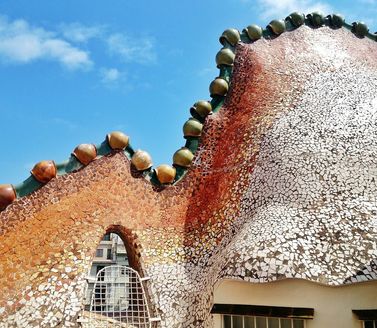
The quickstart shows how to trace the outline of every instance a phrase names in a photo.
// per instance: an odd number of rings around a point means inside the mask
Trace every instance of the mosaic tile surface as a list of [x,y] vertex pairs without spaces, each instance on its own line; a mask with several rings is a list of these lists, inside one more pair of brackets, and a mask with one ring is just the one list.
[[17,200],[0,213],[0,294],[0,327],[78,327],[85,278],[97,245],[105,231],[118,232],[126,242],[131,264],[144,275],[151,277],[147,287],[154,315],[161,317],[160,327],[211,327],[212,319],[209,313],[212,303],[213,286],[222,277],[257,282],[263,282],[295,277],[334,286],[377,279],[377,143],[377,43],[369,39],[360,39],[345,29],[334,30],[327,27],[313,29],[303,26],[271,40],[262,39],[252,44],[239,43],[236,48],[236,59],[229,93],[221,110],[207,117],[198,151],[186,176],[179,182],[166,188],[154,186],[131,168],[129,161],[120,151],[95,160],[83,169],[53,179],[41,189]]

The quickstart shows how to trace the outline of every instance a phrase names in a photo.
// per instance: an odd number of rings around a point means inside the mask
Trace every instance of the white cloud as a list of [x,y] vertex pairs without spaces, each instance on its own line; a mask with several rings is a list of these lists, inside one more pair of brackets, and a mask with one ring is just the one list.
[[[0,15],[0,62],[5,63],[25,64],[43,60],[57,62],[69,69],[90,69],[94,64],[87,49],[92,45],[91,40],[96,39],[102,43],[111,55],[116,55],[121,61],[145,64],[155,63],[156,59],[155,40],[150,37],[137,37],[122,33],[109,33],[107,26],[95,25],[89,26],[76,22],[57,25],[55,29],[47,29],[39,26],[33,25],[23,19],[11,20],[6,17]],[[99,68],[97,72],[99,73],[102,82],[109,85],[116,85],[114,83],[125,77],[123,72],[115,68]]]
[[60,27],[61,32],[66,39],[75,42],[85,43],[86,42],[93,38],[100,37],[102,36],[104,27],[100,26],[86,26],[76,22],[77,23],[63,24]]
[[124,34],[117,33],[117,34],[111,34],[107,40],[110,52],[113,54],[119,55],[124,61],[129,62],[135,62],[144,64],[148,63],[152,63],[156,61],[156,55],[154,47],[154,40],[148,37],[140,38],[133,38]]
[[101,74],[103,83],[113,83],[117,81],[118,81],[121,76],[121,74],[119,70],[115,68],[110,68],[108,69],[104,68],[106,69],[102,69]]
[[28,63],[37,60],[45,59],[59,62],[64,66],[70,69],[87,69],[92,66],[92,62],[87,51],[79,49],[63,39],[59,38],[56,33],[45,30],[45,29],[32,26],[24,20],[9,21],[4,17],[0,17],[0,57],[6,61],[16,63]]
[[292,12],[297,11],[305,13],[309,13],[314,11],[318,11],[322,12],[326,14],[331,12],[331,7],[328,3],[324,2],[318,2],[311,0],[257,0],[257,3],[261,9],[261,19],[284,18]]

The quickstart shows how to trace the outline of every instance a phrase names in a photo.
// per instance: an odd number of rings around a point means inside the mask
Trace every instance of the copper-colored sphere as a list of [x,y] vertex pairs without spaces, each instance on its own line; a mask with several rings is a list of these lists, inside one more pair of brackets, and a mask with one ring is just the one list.
[[88,165],[91,161],[95,159],[97,155],[97,151],[95,145],[91,144],[79,144],[75,149],[72,154],[73,155],[78,159],[78,161],[84,165]]
[[138,150],[133,154],[131,161],[132,163],[138,171],[143,171],[149,169],[153,165],[151,156],[146,151]]
[[0,184],[0,210],[2,210],[4,209],[16,199],[16,193],[12,185],[8,184]]
[[162,164],[155,169],[156,174],[158,179],[161,184],[168,184],[173,183],[176,175],[176,170],[175,168],[171,166],[166,164]]
[[118,131],[114,131],[107,135],[107,140],[110,147],[114,150],[122,150],[126,148],[128,146],[129,142],[129,137],[122,132]]
[[184,167],[189,167],[191,164],[194,157],[194,155],[188,148],[184,147],[182,147],[182,148],[175,152],[173,156],[173,161],[174,165],[176,165]]
[[47,161],[42,161],[36,164],[31,171],[31,173],[34,177],[37,180],[42,183],[46,183],[50,181],[52,178],[56,177],[57,171],[54,161],[49,160]]

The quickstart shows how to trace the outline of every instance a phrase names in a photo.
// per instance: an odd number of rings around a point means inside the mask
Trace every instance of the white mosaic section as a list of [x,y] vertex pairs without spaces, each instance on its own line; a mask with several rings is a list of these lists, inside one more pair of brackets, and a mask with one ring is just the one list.
[[208,267],[203,267],[189,263],[185,264],[181,263],[174,264],[154,265],[147,269],[152,281],[151,288],[151,293],[154,303],[158,305],[158,312],[161,316],[161,327],[166,328],[195,327],[213,327],[212,318],[209,314],[212,303],[214,275],[209,274],[212,270]]
[[[377,270],[373,261],[377,258],[377,107],[377,75],[359,66],[340,69],[336,73],[326,72],[317,74],[307,83],[301,100],[292,110],[281,115],[263,140],[256,167],[250,179],[250,188],[242,201],[244,226],[232,241],[229,257],[237,259],[227,265],[223,275],[258,282],[269,281],[284,278],[302,278],[333,285],[373,279],[377,279]],[[233,256],[241,253],[241,258]]]
[[[26,289],[20,302],[22,307],[19,311],[7,317],[5,322],[0,322],[0,328],[6,328],[59,327],[78,327],[77,319],[82,309],[82,301],[84,285],[85,284],[67,280],[63,283],[54,276],[49,278],[47,283],[39,286],[36,292],[32,291],[30,286]],[[84,281],[83,277],[79,277],[79,281]],[[0,315],[2,312],[2,308],[0,308]]]

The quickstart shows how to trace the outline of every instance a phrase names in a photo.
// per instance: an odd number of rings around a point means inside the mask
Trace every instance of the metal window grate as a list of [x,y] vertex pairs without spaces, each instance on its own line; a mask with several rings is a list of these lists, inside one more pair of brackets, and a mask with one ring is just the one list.
[[363,328],[377,328],[377,320],[366,320],[364,321],[363,322]]
[[275,317],[253,316],[247,316],[223,315],[222,324],[222,328],[306,328],[305,321],[301,319],[281,318]]
[[96,281],[92,290],[89,313],[85,315],[88,319],[86,322],[88,327],[99,328],[121,327],[124,328],[151,328],[150,315],[145,293],[141,280],[138,272],[129,267],[115,265],[113,266],[108,266],[100,270],[97,274]]

